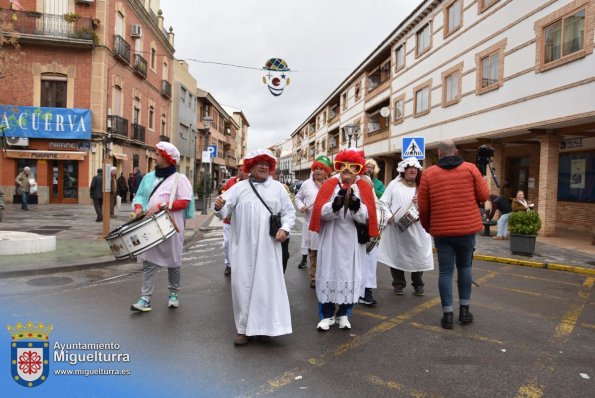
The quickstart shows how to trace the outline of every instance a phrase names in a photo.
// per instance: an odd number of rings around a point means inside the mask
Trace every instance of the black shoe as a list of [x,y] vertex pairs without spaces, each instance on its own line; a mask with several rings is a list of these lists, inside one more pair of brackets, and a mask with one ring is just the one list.
[[98,218],[94,221],[96,222],[100,222],[103,220],[99,218]]
[[403,287],[399,286],[394,286],[393,290],[395,295],[404,295]]
[[453,329],[453,312],[444,312],[441,320],[441,324],[442,328],[447,329]]
[[224,269],[224,274],[225,276],[229,276],[231,274],[231,270],[230,266],[226,266],[225,271]]
[[423,286],[417,285],[412,287],[414,287],[414,295],[419,296],[423,296],[424,294],[424,290]]
[[469,306],[467,305],[461,305],[459,311],[459,322],[464,325],[468,324],[472,322],[473,322],[473,316],[469,311]]
[[361,305],[362,304],[370,306],[377,304],[377,301],[374,299],[371,288],[365,288],[365,292],[364,297],[360,297],[358,301]]
[[307,267],[307,262],[306,260],[302,260],[298,265],[298,268],[302,269]]

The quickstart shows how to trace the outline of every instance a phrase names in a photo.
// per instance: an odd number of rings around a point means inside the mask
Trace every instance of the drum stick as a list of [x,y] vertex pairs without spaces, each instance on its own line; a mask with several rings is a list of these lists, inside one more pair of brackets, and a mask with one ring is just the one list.
[[131,212],[130,214],[129,212],[129,217],[131,220],[135,220],[135,219],[144,217],[145,213],[143,212],[137,215],[135,212]]
[[[402,206],[401,206],[398,208],[393,212],[392,213],[390,219],[389,217],[389,221],[391,219],[393,219],[394,215],[399,211]],[[387,221],[388,223],[388,220]]]

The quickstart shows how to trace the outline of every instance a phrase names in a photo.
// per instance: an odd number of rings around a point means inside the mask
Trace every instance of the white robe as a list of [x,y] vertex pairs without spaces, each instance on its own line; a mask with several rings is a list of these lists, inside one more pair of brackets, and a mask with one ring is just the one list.
[[419,221],[415,222],[402,233],[395,224],[408,210],[415,192],[415,187],[407,187],[400,180],[400,176],[396,179],[390,182],[380,200],[388,205],[393,213],[400,207],[394,216],[395,223],[387,225],[383,231],[378,249],[378,261],[393,268],[408,272],[430,271],[434,269],[431,236],[424,230]]
[[304,214],[304,220],[302,228],[302,237],[301,244],[302,254],[308,254],[308,250],[318,250],[319,242],[319,234],[309,230],[309,226],[312,214],[313,205],[319,190],[319,188],[311,177],[310,179],[304,181],[299,191],[296,195],[295,198],[298,209],[304,206],[308,208]]
[[[216,215],[222,219],[231,213],[233,218],[229,243],[229,259],[234,268],[231,274],[232,300],[237,333],[250,336],[259,335],[276,336],[292,333],[290,310],[282,265],[282,245],[269,235],[269,212],[255,194],[247,180],[236,183],[232,188],[221,195],[227,202]],[[254,183],[255,188],[274,214],[281,212],[282,230],[290,231],[295,221],[295,210],[288,194],[283,185],[270,177],[263,183]]]
[[[361,223],[367,223],[368,217],[368,209],[362,201],[359,211],[354,214],[348,210],[345,216],[343,208],[336,213],[332,212],[332,203],[340,188],[338,184],[331,198],[322,208],[320,231],[320,244],[317,257],[316,284],[317,299],[321,303],[329,303],[344,304],[357,303],[359,298],[363,296],[364,289],[363,270],[367,257],[365,244],[358,244],[357,233],[353,219]],[[361,199],[357,185],[352,184],[352,194]]]

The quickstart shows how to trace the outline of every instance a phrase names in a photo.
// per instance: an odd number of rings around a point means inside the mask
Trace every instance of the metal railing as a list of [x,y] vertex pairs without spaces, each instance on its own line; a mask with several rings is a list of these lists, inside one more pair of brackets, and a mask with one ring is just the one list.
[[129,123],[128,119],[126,119],[122,117],[114,115],[110,115],[111,123],[111,133],[126,137],[128,137],[128,127]]
[[145,127],[141,125],[133,123],[132,126],[132,135],[131,139],[136,140],[143,142],[145,142]]
[[114,35],[114,55],[119,59],[125,63],[130,65],[130,54],[131,54],[130,50],[131,48],[129,43],[124,40],[124,38],[118,35]]
[[0,14],[6,15],[3,19],[9,21],[15,31],[24,34],[43,36],[43,38],[77,39],[86,40],[93,42],[95,35],[92,23],[92,19],[87,17],[82,17],[76,14],[56,15],[30,11],[19,11],[0,8]]
[[162,80],[161,87],[161,95],[169,99],[171,98],[172,91],[172,87],[170,82],[166,80]]
[[136,74],[144,78],[148,77],[147,76],[147,61],[139,54],[135,54],[134,57],[134,63],[133,67],[135,71]]

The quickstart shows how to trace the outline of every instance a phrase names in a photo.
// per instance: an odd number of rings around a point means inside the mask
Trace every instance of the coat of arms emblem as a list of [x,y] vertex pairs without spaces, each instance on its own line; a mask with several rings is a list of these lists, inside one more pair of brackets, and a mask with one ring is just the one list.
[[20,322],[13,326],[8,324],[8,331],[12,335],[11,348],[11,371],[13,379],[19,384],[26,387],[36,387],[45,381],[49,374],[49,335],[53,329],[53,325],[46,325],[41,322],[37,324],[29,322],[24,325]]

